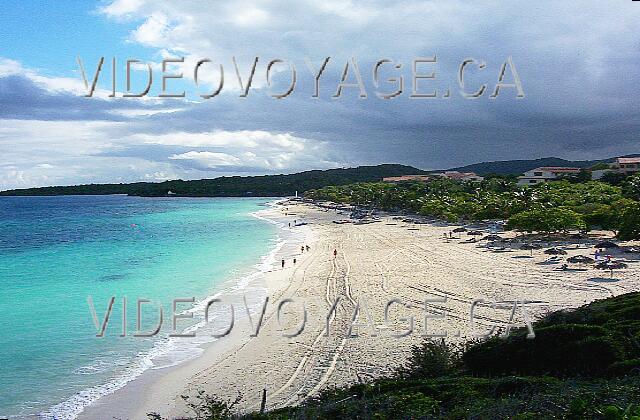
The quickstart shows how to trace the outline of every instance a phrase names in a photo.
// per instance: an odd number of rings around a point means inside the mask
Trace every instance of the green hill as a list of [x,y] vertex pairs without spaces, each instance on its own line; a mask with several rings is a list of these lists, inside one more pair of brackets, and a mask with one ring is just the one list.
[[11,190],[0,192],[3,196],[40,196],[63,195],[97,195],[122,194],[153,197],[164,196],[171,192],[177,196],[202,197],[253,197],[289,196],[309,190],[331,185],[342,185],[360,182],[370,182],[379,181],[384,177],[411,174],[425,174],[425,171],[409,166],[394,164],[383,164],[374,166],[362,166],[355,168],[350,168],[323,170],[314,170],[293,174],[254,176],[242,177],[238,176],[186,181],[177,180],[154,183],[143,182],[124,184],[93,184],[73,186],[60,186]]
[[[379,181],[384,177],[414,174],[424,174],[442,171],[425,171],[411,166],[396,164],[380,164],[382,165],[323,170],[313,170],[292,174],[252,176],[236,176],[197,180],[175,180],[156,183],[144,182],[112,184],[92,184],[72,186],[58,186],[9,190],[0,192],[0,196],[92,195],[125,194],[135,196],[146,196],[153,197],[166,196],[170,190],[177,196],[200,197],[246,197],[287,196],[313,189],[334,185],[343,185],[360,182],[372,182]],[[616,158],[582,161],[572,161],[550,157],[532,160],[517,160],[485,162],[449,169],[480,174],[518,175],[539,166],[559,166],[590,167],[598,163],[612,163]],[[640,155],[627,155],[635,157]]]
[[[553,166],[565,166],[583,168],[587,168],[595,165],[599,163],[610,163],[614,162],[616,158],[592,160],[572,161],[560,158],[552,157],[530,160],[512,160],[488,162],[477,163],[450,169],[465,172],[474,172],[481,175],[491,174],[510,175],[519,175],[525,172],[538,167]],[[640,155],[635,154],[623,156],[626,157],[638,157]]]

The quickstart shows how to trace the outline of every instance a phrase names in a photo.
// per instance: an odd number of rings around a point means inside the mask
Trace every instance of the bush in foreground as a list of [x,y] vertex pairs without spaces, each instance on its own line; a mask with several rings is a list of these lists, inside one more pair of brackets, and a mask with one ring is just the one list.
[[533,324],[537,338],[527,341],[525,330],[514,330],[508,339],[494,338],[462,348],[441,342],[427,341],[413,348],[407,363],[392,377],[340,388],[327,389],[299,406],[283,408],[264,413],[234,414],[235,402],[219,400],[202,394],[199,401],[190,406],[194,412],[193,420],[210,420],[228,418],[267,419],[335,419],[339,418],[384,419],[514,419],[522,420],[555,418],[569,419],[640,420],[640,293],[630,293],[590,304],[574,310],[554,312]]

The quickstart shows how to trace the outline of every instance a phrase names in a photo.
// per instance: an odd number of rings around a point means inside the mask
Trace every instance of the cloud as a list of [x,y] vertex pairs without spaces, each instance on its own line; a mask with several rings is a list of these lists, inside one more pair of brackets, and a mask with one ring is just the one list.
[[182,132],[170,133],[159,135],[152,135],[142,134],[134,137],[140,140],[147,144],[156,144],[201,147],[232,147],[269,149],[275,147],[292,151],[302,151],[304,148],[304,144],[309,142],[309,140],[296,137],[288,133],[272,133],[265,131],[255,130],[257,131],[244,130],[235,132],[218,130],[214,132],[192,133]]
[[[171,85],[191,92],[190,100],[172,100],[107,98],[109,86],[103,85],[97,98],[84,98],[81,79],[44,76],[38,70],[25,68],[16,60],[0,59],[0,151],[11,166],[0,167],[4,185],[71,183],[82,180],[192,178],[223,174],[252,174],[282,172],[347,165],[401,162],[427,169],[448,167],[484,160],[532,158],[551,155],[568,158],[583,159],[638,152],[637,132],[640,128],[637,99],[640,94],[640,33],[636,30],[640,9],[632,2],[571,1],[505,2],[496,1],[342,0],[310,1],[247,0],[243,3],[154,0],[116,0],[102,3],[97,18],[109,20],[122,34],[124,45],[137,46],[133,51],[151,51],[150,56],[137,58],[153,61],[154,81],[159,81],[159,59],[185,55],[184,83]],[[527,97],[518,101],[512,89],[495,99],[466,100],[458,94],[457,71],[462,60],[472,57],[487,63],[483,70],[474,69],[466,76],[470,87],[486,83],[490,92],[496,83],[502,62],[512,55]],[[266,62],[279,57],[296,66],[298,84],[292,96],[282,100],[271,99],[266,84]],[[422,89],[437,89],[438,100],[411,100],[411,58],[437,55],[436,81],[423,81]],[[392,58],[402,69],[387,68],[385,76],[404,77],[404,94],[392,100],[378,100],[372,78],[373,65],[380,58]],[[347,89],[341,99],[332,99],[347,59],[356,56],[368,95],[366,101],[357,98],[357,89]],[[203,57],[213,60],[201,73],[201,92],[216,89],[218,64],[224,65],[225,87],[220,95],[207,101],[198,97],[192,79],[194,64]],[[232,57],[236,56],[244,79],[255,56],[260,57],[252,90],[247,98],[240,98]],[[320,99],[311,98],[315,81],[305,62],[307,58],[316,64],[329,55],[331,59],[320,81]],[[276,73],[274,91],[287,86],[289,70]],[[452,94],[448,100],[441,97],[448,88]],[[385,82],[380,89],[394,88]]]
[[338,167],[339,163],[328,159],[323,142],[300,138],[287,133],[271,133],[264,131],[245,131],[234,132],[220,131],[208,133],[174,133],[150,138],[145,135],[136,136],[148,144],[155,144],[207,148],[220,151],[192,151],[171,155],[169,159],[186,161],[195,168],[215,170],[227,170],[234,169],[240,172],[290,172],[296,169],[321,168]]
[[203,165],[205,168],[216,169],[221,167],[240,166],[242,161],[237,157],[224,153],[190,151],[182,154],[170,156],[169,159],[176,160],[191,160]]

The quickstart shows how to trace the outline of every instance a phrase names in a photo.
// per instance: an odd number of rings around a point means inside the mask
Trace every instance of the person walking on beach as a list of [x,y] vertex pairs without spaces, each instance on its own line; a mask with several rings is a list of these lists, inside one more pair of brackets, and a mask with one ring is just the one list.
[[284,268],[285,266],[285,261],[283,258],[281,261],[281,267]]
[[297,261],[295,257],[293,260],[293,265],[295,265]]
[[307,253],[310,249],[311,248],[307,245],[305,246],[306,248]]
[[305,248],[303,247],[305,246],[301,246],[301,253],[304,253]]
[[337,249],[334,249],[333,254],[335,259],[337,256]]

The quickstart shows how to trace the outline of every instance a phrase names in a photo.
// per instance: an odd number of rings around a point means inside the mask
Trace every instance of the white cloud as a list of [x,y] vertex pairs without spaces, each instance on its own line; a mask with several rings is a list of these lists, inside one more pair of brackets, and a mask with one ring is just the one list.
[[312,141],[294,136],[289,133],[273,133],[259,130],[253,131],[248,130],[234,131],[228,131],[218,130],[213,132],[190,133],[184,132],[175,132],[157,135],[141,134],[133,136],[134,139],[141,141],[147,144],[156,144],[182,146],[197,147],[218,147],[255,148],[266,149],[274,147],[289,151],[303,151],[306,144],[314,143]]
[[239,158],[225,153],[207,152],[201,152],[191,151],[189,152],[170,156],[169,159],[176,160],[192,160],[203,164],[209,168],[213,168],[233,166],[239,166],[243,163]]
[[[104,89],[98,96],[104,100],[79,101],[85,89],[80,78],[48,77],[13,60],[0,58],[0,78],[24,75],[32,84],[15,83],[30,94],[33,83],[49,94],[38,97],[14,94],[10,85],[0,110],[1,186],[78,182],[82,180],[105,181],[204,177],[221,171],[254,173],[285,172],[357,163],[402,162],[428,168],[504,158],[525,158],[551,154],[590,153],[586,158],[638,151],[629,133],[637,132],[638,54],[640,8],[631,2],[571,1],[507,2],[496,1],[342,0],[311,1],[248,0],[241,3],[156,0],[114,0],[100,8],[102,15],[116,23],[127,20],[127,41],[156,49],[150,58],[185,56],[184,75],[189,80],[196,60],[209,57],[213,62],[201,69],[202,92],[216,89],[218,64],[224,63],[225,85],[222,95],[195,105],[182,100],[108,100]],[[486,59],[491,70],[480,73],[480,83],[495,83],[496,70],[507,55],[513,55],[528,97],[522,102],[451,99],[446,101],[376,100],[371,88],[371,60],[388,57],[404,63],[405,90],[410,93],[410,58],[438,54],[438,81],[457,91],[456,66],[467,57]],[[239,100],[231,57],[236,55],[244,78],[255,55],[261,56],[253,86],[264,88],[266,60],[283,58],[295,63],[299,78],[295,94],[283,101],[274,101],[261,91]],[[332,94],[347,57],[357,56],[370,96],[369,100],[311,100],[312,83],[304,61],[305,57],[317,64],[326,56],[333,57],[321,86]],[[158,82],[158,63],[153,63],[154,80]],[[64,118],[90,121],[44,121]],[[101,82],[111,81],[107,72]]]
[[202,168],[215,169],[235,167],[247,171],[292,171],[300,169],[335,167],[339,164],[328,159],[324,143],[318,141],[296,137],[288,133],[272,133],[264,131],[218,131],[201,133],[186,133],[182,132],[153,136],[145,134],[135,135],[136,140],[142,141],[146,144],[156,144],[213,149],[217,151],[192,151],[171,155],[170,160],[177,160],[190,161]]
[[37,71],[32,69],[23,67],[22,64],[17,61],[2,57],[0,57],[0,77],[19,76],[25,77],[32,81],[37,85],[45,89],[49,92],[56,93],[65,92],[78,95],[86,93],[84,87],[80,79],[67,78],[63,77],[48,77],[40,75]]

